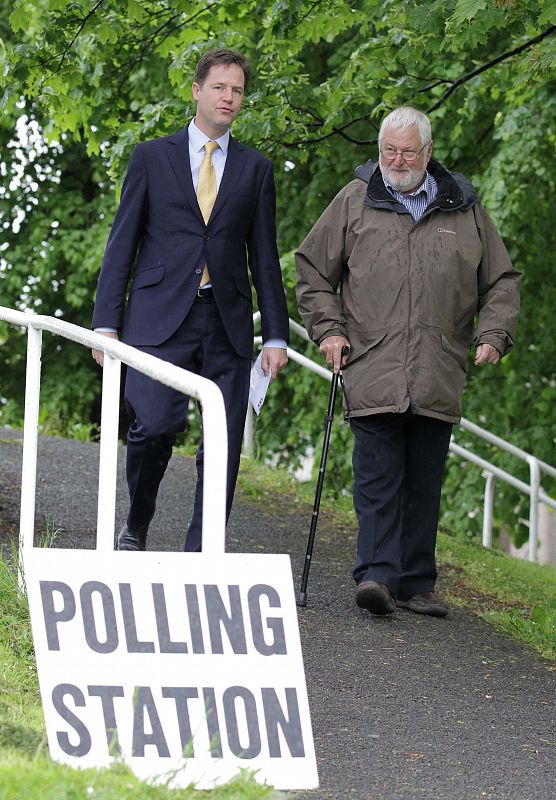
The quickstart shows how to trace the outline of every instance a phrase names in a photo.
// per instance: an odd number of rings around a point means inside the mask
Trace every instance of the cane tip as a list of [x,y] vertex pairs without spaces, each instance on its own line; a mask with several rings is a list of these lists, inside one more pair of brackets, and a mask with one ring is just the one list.
[[307,593],[305,592],[300,592],[300,593],[297,600],[297,606],[300,607],[306,607],[307,603]]

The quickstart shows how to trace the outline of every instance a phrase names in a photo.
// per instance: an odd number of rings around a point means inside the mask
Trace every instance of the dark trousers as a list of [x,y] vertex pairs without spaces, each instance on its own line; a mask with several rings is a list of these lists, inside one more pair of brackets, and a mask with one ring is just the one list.
[[435,553],[442,478],[453,424],[408,412],[398,414],[380,414],[350,419],[355,439],[353,457],[354,487],[354,505],[359,525],[356,562],[353,574],[357,584],[366,579],[387,584],[394,597],[405,600],[416,593],[432,591],[437,577]]
[[[215,303],[197,300],[180,327],[171,338],[159,346],[138,348],[143,351],[214,381],[222,392],[226,411],[228,439],[227,488],[227,519],[231,509],[239,465],[249,390],[250,360],[238,356],[227,338]],[[126,471],[130,498],[130,507],[127,523],[130,530],[137,531],[149,524],[154,514],[158,489],[170,458],[177,433],[185,429],[188,404],[188,397],[130,368],[127,374],[125,393],[126,405],[133,420],[128,431]],[[185,551],[201,551],[202,537],[203,442],[201,441],[196,457],[197,481],[193,513],[185,541]]]

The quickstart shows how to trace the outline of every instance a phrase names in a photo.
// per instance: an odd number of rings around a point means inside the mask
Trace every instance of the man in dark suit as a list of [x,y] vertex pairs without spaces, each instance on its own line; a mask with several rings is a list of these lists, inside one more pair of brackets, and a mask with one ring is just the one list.
[[[272,162],[232,138],[228,129],[240,110],[249,77],[249,65],[241,54],[227,50],[211,50],[199,60],[191,90],[196,104],[196,117],[178,134],[138,144],[132,153],[99,277],[92,328],[115,338],[120,330],[124,342],[214,381],[222,391],[227,416],[228,444],[227,515],[231,508],[238,469],[248,396],[253,342],[251,287],[248,276],[248,261],[261,315],[264,371],[275,377],[287,362],[288,316],[278,257],[275,228],[275,191]],[[131,507],[116,546],[122,550],[145,550],[148,527],[155,510],[156,496],[178,432],[185,429],[188,398],[130,368],[127,373],[125,398],[132,420],[128,433],[126,469]],[[203,443],[197,452],[197,483],[194,509],[185,544],[186,551],[200,551],[203,472]],[[93,351],[93,358],[102,365],[102,352]]]

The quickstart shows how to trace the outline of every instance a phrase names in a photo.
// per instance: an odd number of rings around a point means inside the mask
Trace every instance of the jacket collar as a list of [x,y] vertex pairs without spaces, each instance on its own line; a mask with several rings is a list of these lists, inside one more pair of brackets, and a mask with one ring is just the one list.
[[[438,162],[431,159],[427,168],[436,180],[438,189],[436,197],[424,214],[428,214],[435,209],[444,211],[465,210],[472,207],[479,200],[471,183],[460,173],[450,173]],[[356,177],[368,183],[367,191],[364,200],[365,205],[394,211],[398,213],[409,213],[406,208],[393,197],[386,189],[378,163],[371,160],[358,167],[355,172]]]
[[[186,127],[178,132],[164,139],[166,152],[176,177],[189,205],[200,221],[205,225],[197,200],[192,179],[188,150],[188,129]],[[245,147],[230,136],[225,168],[219,188],[215,204],[208,223],[219,213],[240,177],[243,169],[243,159],[242,152]]]

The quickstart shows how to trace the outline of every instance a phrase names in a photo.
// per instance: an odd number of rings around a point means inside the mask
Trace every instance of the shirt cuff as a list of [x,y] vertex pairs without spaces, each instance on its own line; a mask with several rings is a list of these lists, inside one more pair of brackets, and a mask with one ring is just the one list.
[[99,328],[94,328],[94,332],[105,333],[117,333],[117,329],[116,328],[106,327],[97,327]]
[[279,339],[271,339],[263,342],[263,348],[276,348],[287,349],[287,344],[285,340]]

